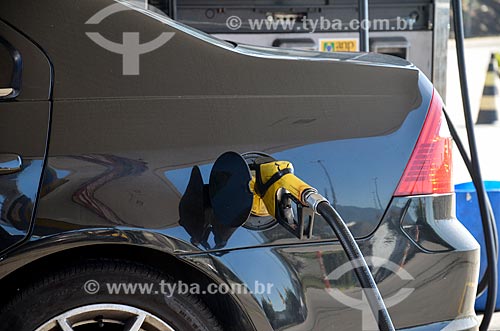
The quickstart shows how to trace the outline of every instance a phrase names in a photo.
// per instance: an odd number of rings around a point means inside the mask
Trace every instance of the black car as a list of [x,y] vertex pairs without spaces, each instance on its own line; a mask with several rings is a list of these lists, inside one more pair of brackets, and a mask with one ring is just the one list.
[[373,325],[355,275],[333,232],[318,214],[307,231],[255,211],[241,227],[226,226],[217,220],[206,198],[211,167],[219,155],[234,150],[250,160],[263,153],[294,163],[295,174],[319,190],[345,219],[368,261],[398,330],[477,330],[478,323],[473,309],[478,277],[479,245],[455,218],[451,165],[451,141],[441,114],[443,103],[430,82],[416,67],[400,58],[368,53],[324,53],[254,47],[220,41],[131,2],[104,0],[1,0],[0,9],[0,330],[32,331],[67,330],[207,330],[266,331],[373,330]]

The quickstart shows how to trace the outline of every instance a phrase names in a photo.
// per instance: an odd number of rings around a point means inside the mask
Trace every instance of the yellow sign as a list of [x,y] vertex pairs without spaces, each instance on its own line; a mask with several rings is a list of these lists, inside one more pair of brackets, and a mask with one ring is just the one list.
[[319,50],[325,52],[354,52],[358,51],[358,40],[354,39],[319,39]]

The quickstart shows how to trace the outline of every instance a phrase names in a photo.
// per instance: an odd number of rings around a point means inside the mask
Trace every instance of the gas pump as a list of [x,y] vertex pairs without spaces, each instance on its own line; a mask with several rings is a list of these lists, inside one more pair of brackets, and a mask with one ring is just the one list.
[[450,5],[449,0],[419,0],[410,2],[391,0],[335,0],[286,0],[282,1],[270,0],[255,1],[245,0],[230,1],[216,0],[149,0],[150,4],[160,9],[173,19],[213,35],[219,39],[252,45],[333,52],[346,51],[369,51],[398,56],[415,64],[433,83],[442,96],[446,96],[446,76],[449,29]]

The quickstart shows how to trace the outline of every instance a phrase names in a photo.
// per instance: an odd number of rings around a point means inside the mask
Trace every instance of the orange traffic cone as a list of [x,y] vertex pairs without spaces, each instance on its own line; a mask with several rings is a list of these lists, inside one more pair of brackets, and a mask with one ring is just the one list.
[[500,103],[498,87],[500,86],[499,82],[498,69],[498,65],[497,60],[494,54],[492,54],[487,73],[481,101],[480,108],[476,124],[492,124],[498,120],[498,110],[500,107]]

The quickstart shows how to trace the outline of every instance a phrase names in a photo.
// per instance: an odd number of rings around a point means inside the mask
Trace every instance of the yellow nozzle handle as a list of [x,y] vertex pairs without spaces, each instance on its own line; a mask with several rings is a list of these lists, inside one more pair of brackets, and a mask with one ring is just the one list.
[[250,191],[254,193],[253,197],[253,201],[251,213],[256,216],[263,217],[268,216],[270,215],[263,200],[259,195],[255,193],[255,183],[256,179],[254,175],[250,183]]
[[303,204],[307,206],[307,202],[305,200],[305,191],[316,191],[315,189],[297,177],[293,173],[293,167],[291,163],[287,161],[274,161],[258,165],[258,169],[256,172],[257,179],[254,183],[254,192],[261,197],[268,212],[274,217],[276,217],[276,199],[278,190],[282,188],[286,190],[294,197]]

